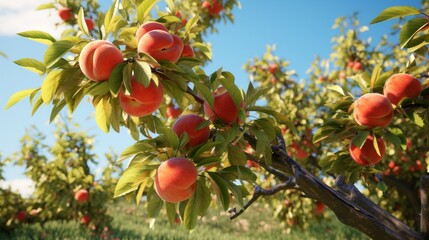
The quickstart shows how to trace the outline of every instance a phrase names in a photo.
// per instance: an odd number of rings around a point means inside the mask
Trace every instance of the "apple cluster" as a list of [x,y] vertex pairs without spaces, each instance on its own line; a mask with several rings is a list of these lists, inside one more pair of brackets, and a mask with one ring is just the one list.
[[[76,18],[71,8],[65,7],[60,7],[57,11],[59,17],[65,22],[69,22],[74,19]],[[92,31],[94,28],[94,21],[90,18],[86,18],[84,19],[88,29],[88,31]]]
[[[370,129],[377,127],[387,127],[391,122],[394,115],[394,107],[391,105],[397,106],[404,98],[417,98],[422,90],[422,85],[419,80],[411,75],[403,73],[398,73],[391,76],[386,82],[384,86],[383,94],[377,93],[368,93],[363,95],[355,101],[354,106],[353,117],[358,124],[365,126]],[[373,136],[369,135],[366,140],[363,146],[359,147],[353,144],[353,138],[349,146],[349,152],[354,161],[363,166],[371,165],[380,162],[384,155],[386,149],[384,140],[378,137],[376,143],[379,151],[376,150]]]

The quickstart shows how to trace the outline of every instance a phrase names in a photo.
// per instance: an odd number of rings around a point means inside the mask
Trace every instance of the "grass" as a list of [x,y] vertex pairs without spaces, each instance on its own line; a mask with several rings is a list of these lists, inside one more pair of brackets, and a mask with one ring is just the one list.
[[[369,238],[355,230],[348,227],[333,219],[321,222],[315,222],[307,229],[303,231],[299,229],[288,231],[273,217],[272,212],[264,208],[254,205],[238,218],[232,221],[228,217],[227,213],[213,211],[206,217],[199,220],[197,228],[191,232],[178,225],[171,226],[163,216],[159,216],[152,229],[148,227],[152,219],[149,219],[143,206],[127,205],[129,204],[121,203],[111,207],[111,214],[114,218],[109,235],[105,239],[119,239],[174,240],[202,240],[200,239],[215,240],[280,239],[303,240],[346,239],[350,240],[369,239]],[[0,233],[0,239],[78,239],[104,239],[97,236],[92,236],[89,230],[80,226],[77,222],[65,222],[53,221],[46,224],[43,229],[39,224],[24,225],[22,228],[17,229],[9,234]]]

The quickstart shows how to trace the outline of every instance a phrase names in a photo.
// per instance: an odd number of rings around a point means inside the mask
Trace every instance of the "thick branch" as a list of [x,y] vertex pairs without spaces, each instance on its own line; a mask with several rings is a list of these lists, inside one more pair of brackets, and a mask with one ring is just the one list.
[[364,209],[375,217],[381,220],[385,224],[391,228],[396,229],[400,232],[406,231],[407,232],[413,232],[413,229],[412,229],[401,221],[393,216],[389,213],[363,195],[354,185],[349,185],[345,184],[343,175],[336,178],[336,184],[339,189],[344,193],[346,198],[353,202],[361,208]]
[[429,237],[429,175],[423,175],[420,180],[420,191],[421,209],[420,230],[427,240]]

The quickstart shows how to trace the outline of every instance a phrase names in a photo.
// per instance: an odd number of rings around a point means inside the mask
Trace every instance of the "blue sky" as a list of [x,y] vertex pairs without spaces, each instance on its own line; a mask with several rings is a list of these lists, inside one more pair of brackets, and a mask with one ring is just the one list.
[[[377,42],[381,35],[388,33],[390,26],[396,22],[392,21],[369,26],[369,22],[385,8],[390,6],[405,5],[420,6],[420,0],[357,0],[353,1],[329,0],[302,0],[298,1],[276,0],[241,0],[242,8],[234,10],[235,24],[218,24],[219,33],[206,37],[213,47],[213,61],[206,69],[206,73],[211,73],[220,67],[234,74],[239,86],[243,88],[248,85],[248,78],[242,67],[247,60],[262,55],[266,49],[266,45],[276,44],[276,55],[291,62],[289,69],[295,69],[300,78],[305,78],[305,72],[317,55],[327,59],[332,46],[330,40],[337,32],[331,28],[337,16],[349,16],[358,11],[361,25],[367,25],[371,29],[363,36],[373,36],[373,41]],[[31,10],[46,0],[5,0],[0,2],[0,51],[8,54],[8,59],[0,58],[0,68],[1,72],[0,83],[0,129],[1,133],[0,142],[0,151],[4,158],[19,150],[19,140],[30,126],[35,125],[49,136],[56,127],[49,123],[50,106],[42,106],[35,115],[31,117],[31,107],[27,99],[5,111],[4,107],[9,97],[16,91],[40,86],[42,78],[35,74],[16,65],[11,61],[27,57],[42,59],[46,46],[17,36],[15,33],[26,30],[42,30],[50,32],[59,32],[52,24],[60,21],[54,12],[35,13]],[[124,129],[121,133],[114,133],[106,134],[98,129],[93,118],[93,105],[83,102],[75,112],[74,121],[79,123],[82,129],[95,136],[95,152],[101,157],[102,153],[112,149],[118,153],[134,142]],[[9,180],[23,177],[21,168],[9,167],[5,171],[5,177]],[[99,2],[106,8],[110,0],[103,0]],[[103,163],[100,157],[99,161]]]

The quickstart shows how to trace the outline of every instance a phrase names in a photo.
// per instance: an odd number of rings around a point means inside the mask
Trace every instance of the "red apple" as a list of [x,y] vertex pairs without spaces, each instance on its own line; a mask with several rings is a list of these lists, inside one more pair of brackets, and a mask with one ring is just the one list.
[[364,125],[370,128],[373,128],[378,126],[385,127],[389,125],[394,115],[393,110],[391,103],[388,98],[383,95],[376,93],[368,93],[363,95],[355,101],[354,106],[354,118],[356,122],[360,125]]
[[403,73],[399,73],[391,76],[386,82],[384,88],[384,95],[389,99],[392,104],[397,105],[402,99],[407,98],[417,98],[422,90],[422,85],[419,80],[415,78],[411,75]]
[[225,88],[221,87],[214,91],[213,96],[214,94],[214,101],[212,109],[209,104],[205,101],[203,106],[205,114],[207,115],[211,122],[221,122],[227,125],[231,124],[236,121],[237,121],[238,117],[238,109],[235,104],[232,98]]
[[172,126],[172,130],[179,136],[186,132],[189,137],[189,142],[187,143],[187,147],[191,147],[199,145],[204,143],[208,141],[210,133],[209,125],[199,129],[197,128],[206,120],[202,117],[198,115],[194,114],[189,114],[187,115],[182,115],[176,120]]
[[63,7],[58,9],[58,14],[61,19],[66,22],[72,19],[73,17],[73,13],[71,9],[66,7]]
[[177,118],[182,112],[183,111],[179,108],[177,108],[173,105],[171,104],[167,106],[166,113],[166,117],[169,118]]
[[184,45],[183,52],[182,50],[181,57],[191,57],[191,58],[195,56],[194,52],[192,48],[189,44],[185,44],[187,45]]
[[137,47],[138,52],[143,52],[151,56],[158,61],[163,60],[167,60],[176,63],[180,57],[182,53],[184,46],[182,39],[176,35],[167,32],[162,30],[151,30],[143,35],[140,39],[138,43],[138,49]]
[[275,74],[278,70],[278,65],[274,63],[270,64],[269,65],[268,70],[271,74]]
[[86,18],[84,19],[87,26],[88,31],[91,32],[94,28],[94,24],[93,20],[89,18]]
[[121,107],[123,111],[129,115],[139,117],[146,116],[151,114],[157,110],[161,104],[163,100],[163,88],[161,83],[158,83],[158,87],[152,80],[147,87],[137,82],[133,75],[131,79],[131,85],[132,91],[130,94],[126,94],[122,86],[118,94]]
[[74,196],[75,200],[81,203],[84,203],[88,201],[89,197],[89,192],[85,189],[81,189],[77,191]]
[[92,218],[88,215],[83,215],[85,216],[82,216],[80,220],[80,224],[86,225],[90,223],[91,219]]
[[380,139],[382,138],[377,138],[377,142],[380,154],[379,156],[375,149],[373,141],[373,136],[369,135],[366,140],[366,141],[362,147],[363,148],[360,148],[353,144],[353,139],[350,143],[349,148],[349,152],[353,160],[357,163],[362,166],[366,166],[375,164],[381,161],[381,160],[385,154],[386,149],[384,140]]
[[89,43],[83,48],[80,54],[79,59],[79,65],[84,75],[88,78],[94,81],[104,81],[109,79],[110,75],[113,70],[115,66],[123,62],[124,60],[121,52],[116,46],[109,42],[104,40],[97,40]]
[[194,194],[196,187],[196,181],[198,174],[197,169],[193,163],[193,162],[188,159],[179,157],[175,157],[167,160],[162,163],[158,168],[157,172],[154,179],[155,183],[155,189],[160,198],[167,202],[173,203],[177,203],[185,200],[189,198]]
[[362,63],[355,61],[353,64],[353,70],[357,72],[362,70],[363,68],[363,67]]
[[207,9],[209,13],[209,15],[214,16],[215,16],[219,15],[222,10],[223,10],[223,6],[220,4],[218,0],[207,0],[202,3],[202,7],[203,9]]
[[158,22],[150,21],[141,25],[136,32],[137,43],[138,42],[139,42],[142,36],[146,34],[148,32],[154,30],[161,30],[167,32],[168,32],[168,30],[165,26],[164,24]]
[[16,214],[15,218],[20,222],[22,222],[26,219],[27,215],[27,212],[23,210],[21,210]]
[[316,202],[314,211],[316,215],[320,215],[324,213],[325,207],[324,203],[317,201],[319,202]]

